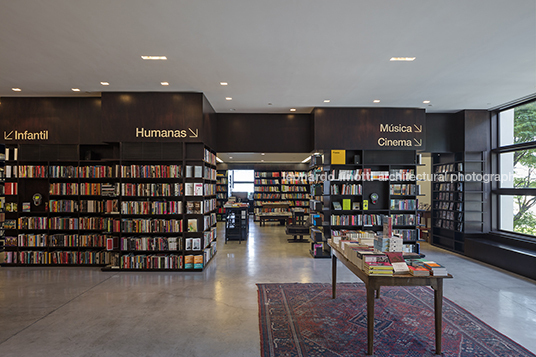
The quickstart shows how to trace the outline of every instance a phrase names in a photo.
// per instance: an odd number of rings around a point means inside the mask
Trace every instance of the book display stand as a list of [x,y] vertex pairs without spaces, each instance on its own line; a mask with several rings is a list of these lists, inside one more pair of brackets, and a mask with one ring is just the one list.
[[217,221],[225,221],[226,214],[224,206],[228,199],[229,195],[228,196],[229,188],[228,174],[227,170],[217,170],[217,181],[216,185],[217,201]]

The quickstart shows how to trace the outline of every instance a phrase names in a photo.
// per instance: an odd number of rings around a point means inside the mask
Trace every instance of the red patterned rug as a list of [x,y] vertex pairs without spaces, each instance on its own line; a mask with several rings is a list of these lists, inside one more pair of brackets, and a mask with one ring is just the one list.
[[[366,296],[364,283],[337,283],[337,299],[331,299],[331,284],[311,284],[258,284],[259,294],[259,311],[262,357],[283,356],[287,357],[300,356],[366,356],[367,336]],[[435,346],[433,291],[425,287],[382,287],[381,296],[375,303],[375,319],[374,346],[375,356],[434,356]],[[443,356],[486,356],[511,357],[536,356],[521,346],[487,325],[454,303],[444,297],[443,306]]]

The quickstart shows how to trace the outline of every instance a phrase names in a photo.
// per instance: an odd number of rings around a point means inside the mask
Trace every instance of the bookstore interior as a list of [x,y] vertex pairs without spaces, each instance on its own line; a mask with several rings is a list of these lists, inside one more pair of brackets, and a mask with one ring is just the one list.
[[[292,7],[290,14],[310,17],[313,25],[300,32],[291,19],[277,30],[279,41],[298,46],[295,54],[260,39],[272,25],[253,5],[241,0],[255,42],[238,25],[244,18],[220,19],[224,6],[212,1],[207,8],[193,2],[171,22],[161,5],[139,5],[147,15],[138,24],[162,21],[173,28],[177,51],[168,56],[135,54],[136,59],[118,66],[112,58],[110,84],[98,55],[64,75],[72,82],[89,75],[95,87],[58,89],[36,86],[53,59],[57,74],[65,56],[51,54],[62,46],[37,51],[44,68],[19,85],[13,79],[31,70],[6,64],[4,53],[25,53],[17,43],[30,43],[25,31],[11,30],[0,58],[3,80],[0,91],[0,310],[10,315],[0,325],[0,354],[18,355],[18,348],[59,352],[54,355],[106,355],[99,347],[120,355],[160,355],[149,350],[159,344],[164,355],[213,356],[251,356],[260,353],[264,356],[309,355],[288,347],[315,350],[310,355],[349,356],[348,352],[327,353],[329,344],[311,348],[322,333],[308,329],[329,313],[335,325],[345,317],[340,307],[323,310],[307,304],[321,296],[327,301],[345,301],[351,284],[364,286],[359,312],[343,324],[358,329],[332,334],[364,335],[359,354],[393,355],[385,349],[417,348],[421,341],[401,338],[389,345],[386,330],[404,325],[407,331],[426,325],[426,354],[465,355],[451,350],[454,305],[478,315],[471,323],[490,326],[494,348],[479,346],[484,339],[457,332],[466,354],[533,356],[516,342],[536,352],[536,181],[536,97],[533,80],[514,91],[515,81],[527,77],[528,54],[509,47],[498,61],[514,58],[500,80],[512,86],[463,101],[461,88],[466,79],[487,75],[469,89],[484,91],[499,64],[457,65],[464,58],[490,57],[485,45],[475,46],[465,34],[475,30],[475,10],[461,20],[468,28],[449,28],[465,46],[450,50],[441,75],[425,56],[386,58],[391,70],[379,67],[378,52],[368,45],[359,53],[351,49],[354,39],[338,32],[320,36],[315,29],[321,20],[361,27],[354,17],[311,8],[312,16]],[[79,53],[97,50],[86,38],[95,35],[120,52],[123,46],[106,29],[113,13],[125,29],[134,28],[124,20],[135,14],[109,5],[100,30],[75,16],[64,21],[81,24],[63,42],[80,44]],[[490,5],[485,23],[511,22],[511,31],[493,35],[493,40],[517,39],[517,33],[529,42],[535,20],[525,18],[534,5],[521,6],[511,13]],[[392,291],[428,291],[426,309],[412,321],[394,318],[395,305],[410,296],[420,299],[425,295]],[[118,39],[158,52],[161,33],[156,25],[144,35],[138,30]],[[255,93],[254,72],[262,72],[258,79],[277,82],[282,72],[288,82],[265,85],[279,96]],[[404,32],[402,23],[375,22],[360,12],[361,26]],[[312,300],[292,309],[300,294],[288,292],[300,284],[313,286]],[[68,6],[57,4],[43,11],[51,20],[41,26],[44,34],[64,18],[52,13]],[[208,19],[219,24],[222,33],[192,38],[187,34],[205,33]],[[345,69],[340,76],[326,67],[346,67],[355,60],[360,69],[371,67],[359,75]],[[233,78],[216,78],[215,72],[235,74],[242,82],[240,95],[232,92]],[[319,96],[320,90],[339,87],[341,102]],[[73,333],[64,339],[83,344],[81,335],[89,335],[85,354],[58,335]],[[372,98],[376,87],[392,94],[390,101]],[[26,11],[13,3],[6,11],[15,18]],[[421,95],[437,79],[435,98]],[[310,312],[312,319],[299,327],[288,327]],[[171,71],[164,65],[175,67],[177,84],[162,75]],[[414,24],[424,11],[440,13],[424,7],[411,16]],[[241,44],[223,39],[239,32]],[[501,46],[482,34],[480,43]],[[458,8],[441,16],[458,19]],[[293,98],[301,98],[300,106],[286,107]],[[368,33],[369,29],[351,27],[355,33]],[[399,40],[383,47],[402,48]],[[449,105],[429,101],[441,97]],[[29,67],[31,60],[17,55]],[[197,16],[182,17],[195,9]],[[427,78],[416,84],[411,77]],[[306,38],[308,30],[319,36]],[[333,41],[329,49],[320,43]],[[273,47],[269,54],[260,47]]]

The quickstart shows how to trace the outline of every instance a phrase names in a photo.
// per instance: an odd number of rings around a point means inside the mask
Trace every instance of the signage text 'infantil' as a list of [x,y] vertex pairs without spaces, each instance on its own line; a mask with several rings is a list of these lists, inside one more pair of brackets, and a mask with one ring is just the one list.
[[5,131],[4,132],[4,140],[48,140],[49,138],[49,132],[48,130],[44,130],[37,132],[31,132],[27,130],[23,132],[21,131],[13,130],[9,132]]

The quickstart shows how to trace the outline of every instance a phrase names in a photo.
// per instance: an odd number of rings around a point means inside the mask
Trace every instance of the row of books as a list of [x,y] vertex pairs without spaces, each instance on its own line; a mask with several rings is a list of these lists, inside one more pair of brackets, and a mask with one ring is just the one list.
[[74,234],[55,234],[51,235],[45,234],[20,234],[14,238],[14,236],[6,237],[6,246],[31,247],[105,247],[106,240],[107,236],[99,234],[84,235]]
[[439,219],[435,221],[434,226],[435,227],[441,228],[458,231],[458,232],[462,232],[463,230],[463,224],[462,222],[458,222],[451,220]]
[[332,184],[330,188],[330,191],[332,195],[362,195],[362,185],[360,184]]
[[389,173],[390,177],[390,180],[395,181],[406,181],[415,180],[415,169],[391,169]]
[[421,193],[421,187],[420,185],[412,184],[391,184],[390,187],[390,195],[396,196],[397,195],[420,195]]
[[277,179],[255,179],[254,182],[255,185],[279,185],[280,183],[281,182]]
[[217,221],[215,212],[210,214],[211,215],[206,215],[203,217],[204,221],[204,231],[208,230],[209,229],[216,224]]
[[294,193],[290,194],[282,194],[281,197],[283,199],[300,199],[307,200],[309,199],[309,195],[308,194],[300,193]]
[[463,201],[463,193],[461,192],[452,193],[444,192],[440,192],[442,193],[437,193],[435,194],[436,198],[436,200],[457,201]]
[[353,202],[352,203],[352,199],[342,199],[341,202],[337,201],[332,202],[334,210],[360,210],[360,202],[355,201]]
[[434,191],[463,191],[463,183],[459,182],[453,182],[449,183],[434,183]]
[[434,173],[443,173],[459,171],[463,171],[463,163],[454,163],[450,164],[447,164],[435,166]]
[[254,199],[265,199],[263,200],[281,199],[281,194],[279,193],[271,193],[273,194],[263,193],[264,194],[256,193],[258,194],[254,194]]
[[178,178],[182,177],[182,165],[122,165],[121,170],[121,177],[124,178]]
[[216,165],[217,161],[216,159],[216,155],[205,148],[204,151],[204,161],[210,164],[215,165]]
[[434,201],[434,207],[435,209],[446,210],[455,210],[461,212],[463,209],[463,203],[461,202],[452,202],[444,201],[440,202],[436,201],[435,203]]
[[254,189],[255,192],[280,192],[280,188],[277,186],[255,186]]
[[183,183],[121,183],[121,194],[124,196],[141,196],[146,197],[173,196],[183,196]]
[[50,212],[58,213],[59,212],[70,212],[97,213],[101,212],[106,213],[118,213],[118,200],[105,200],[101,201],[93,200],[50,200],[48,206]]
[[18,195],[18,183],[16,182],[5,182],[5,188],[4,186],[5,195]]
[[307,185],[309,184],[307,176],[306,175],[302,178],[295,178],[297,179],[286,178],[282,179],[281,182],[284,185]]
[[281,177],[281,176],[280,172],[263,172],[255,171],[254,176],[256,178],[276,177]]
[[75,264],[102,265],[109,264],[111,260],[111,253],[103,251],[32,251],[21,251],[17,252],[5,251],[5,264],[35,264],[52,265]]
[[463,213],[451,211],[438,211],[435,216],[434,218],[451,220],[462,221],[463,219]]
[[306,187],[302,186],[290,186],[283,184],[281,187],[281,191],[284,192],[307,192],[310,190]]
[[418,200],[414,199],[391,199],[390,202],[390,209],[393,210],[416,210],[418,206]]
[[142,251],[175,251],[182,250],[182,237],[122,237],[120,243],[120,247],[121,251],[129,251],[133,250]]
[[171,269],[173,270],[184,269],[183,256],[175,254],[160,254],[140,255],[131,253],[127,255],[122,255],[120,259],[120,269]]
[[144,215],[155,214],[159,215],[174,214],[182,214],[182,201],[122,201],[121,204],[121,214],[135,214]]
[[183,225],[182,220],[172,219],[168,220],[164,219],[130,219],[122,218],[121,221],[121,232],[134,233],[175,233],[182,232]]
[[18,167],[18,177],[21,178],[47,178],[47,167],[42,165],[21,165],[19,166]]
[[188,178],[202,178],[210,180],[216,180],[217,173],[216,170],[210,167],[196,166],[191,166],[187,165],[186,167],[185,165],[185,177]]
[[189,214],[202,214],[207,213],[213,211],[216,207],[216,202],[218,202],[214,199],[208,199],[210,200],[198,201],[190,201],[186,202],[186,213]]

